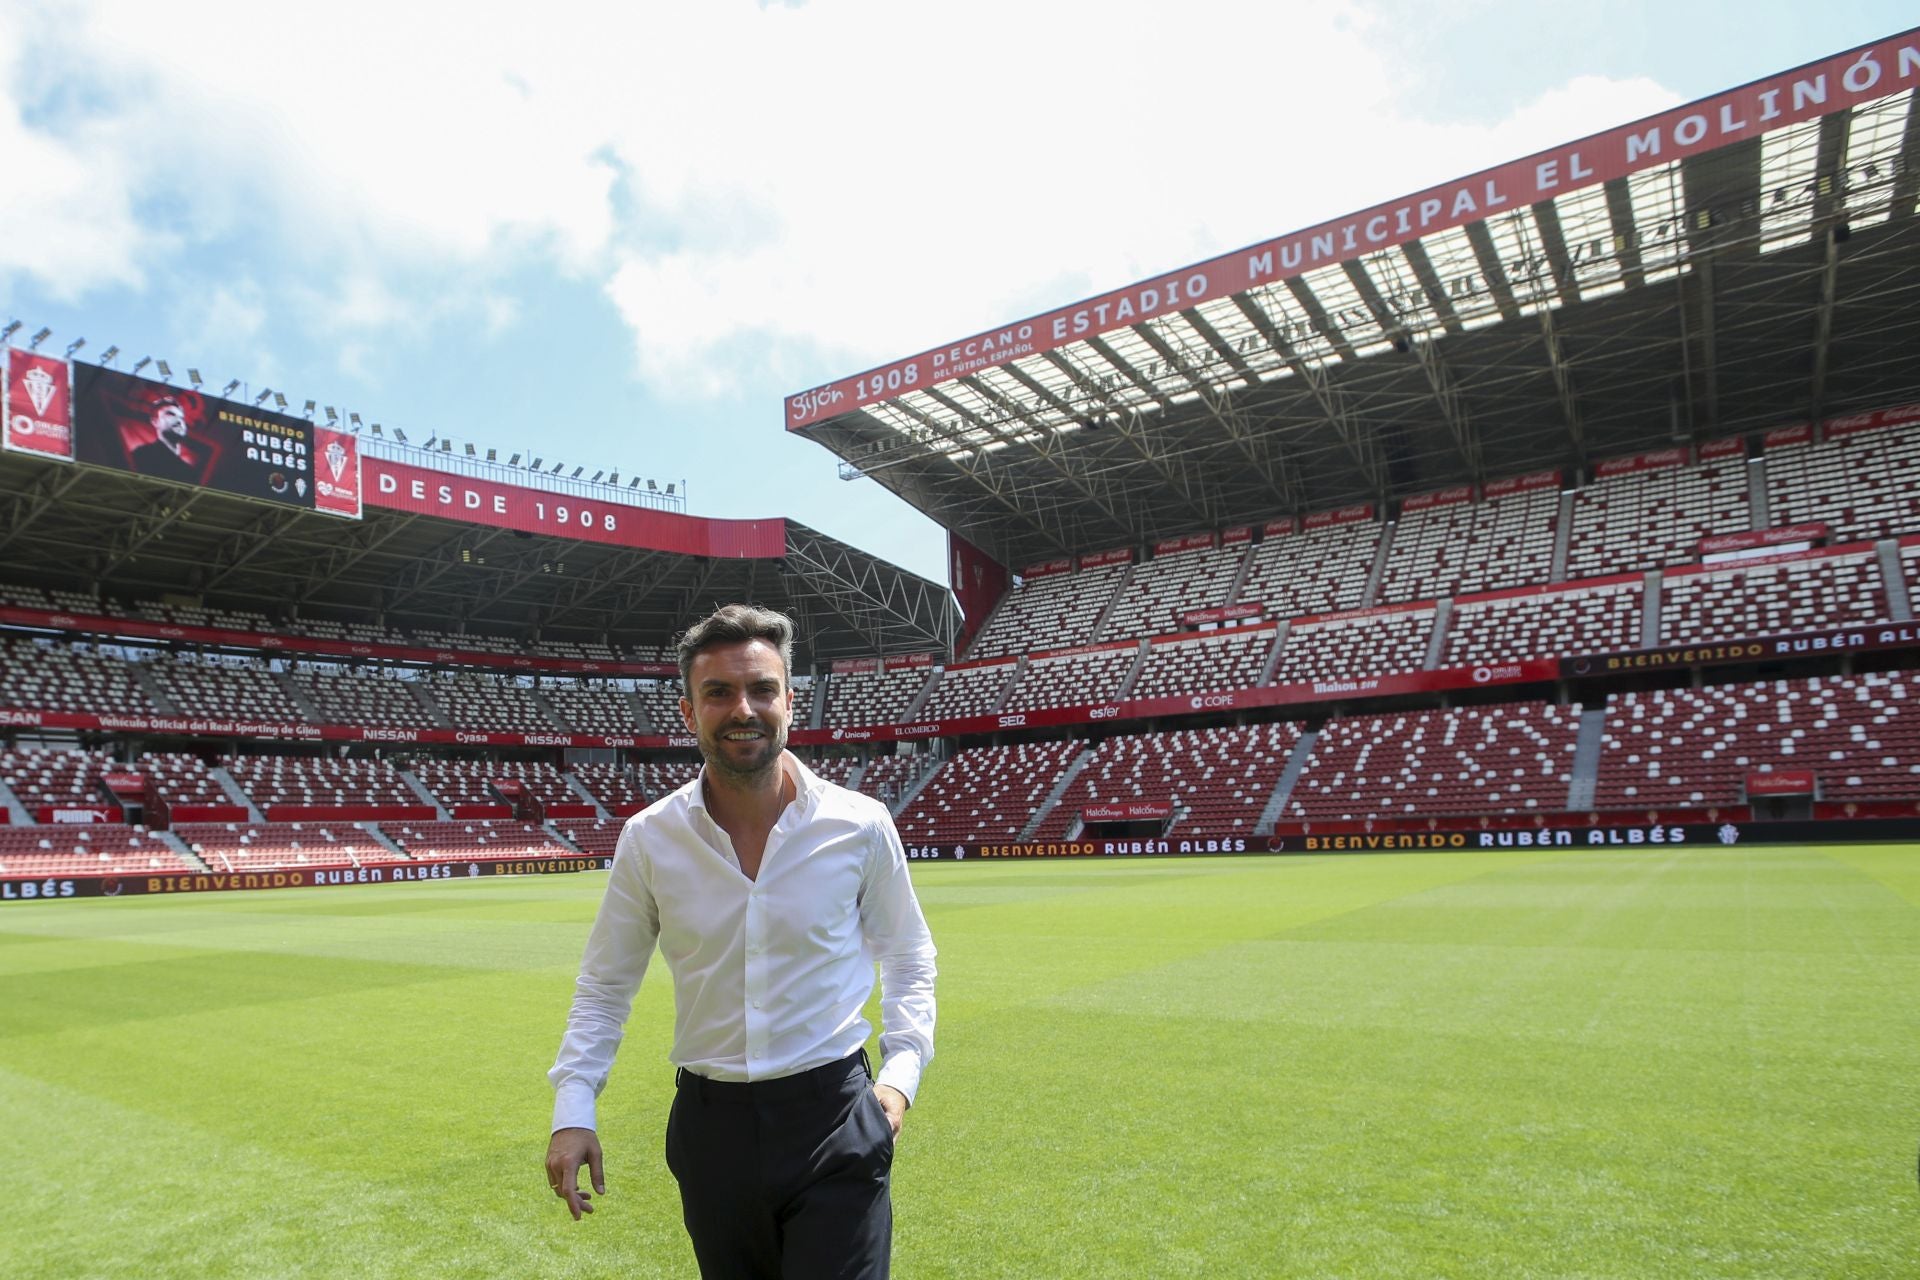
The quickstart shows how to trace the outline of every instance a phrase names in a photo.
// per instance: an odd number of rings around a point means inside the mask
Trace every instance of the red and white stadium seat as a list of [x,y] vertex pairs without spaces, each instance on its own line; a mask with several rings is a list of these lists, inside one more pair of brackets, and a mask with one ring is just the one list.
[[956,668],[950,666],[941,675],[921,715],[925,720],[945,720],[986,714],[994,710],[1017,669],[1015,661],[1004,661]]
[[1920,532],[1920,423],[1854,433],[1824,442],[1769,447],[1766,454],[1769,516],[1775,527],[1818,521],[1830,526],[1835,544]]
[[414,860],[441,861],[480,857],[497,858],[519,856],[544,857],[561,856],[573,852],[538,825],[512,821],[477,819],[427,822],[382,822],[379,828]]
[[1035,839],[1062,839],[1089,805],[1168,800],[1177,808],[1167,833],[1179,836],[1250,836],[1299,738],[1300,728],[1289,721],[1251,726],[1230,726],[1117,736],[1103,741],[1035,833]]
[[1537,702],[1402,712],[1336,718],[1326,724],[1287,800],[1283,817],[1294,820],[1484,814],[1564,811],[1569,792],[1582,708]]
[[231,720],[259,720],[298,723],[306,719],[294,701],[258,659],[201,658],[190,654],[171,660],[154,660],[144,666],[180,715]]
[[[823,726],[856,726],[897,723],[932,673],[929,667],[902,667],[880,671],[835,671],[826,677],[826,705]],[[807,723],[796,715],[794,723],[801,726]]]
[[1656,470],[1632,471],[1594,481],[1576,492],[1564,575],[1569,580],[1697,562],[1699,541],[1709,535],[1742,531],[1752,528],[1747,462],[1739,458],[1721,462],[1683,465]]
[[1031,660],[1001,709],[1006,713],[1069,706],[1081,706],[1114,699],[1121,682],[1138,657],[1138,646],[1130,643],[1121,648]]
[[1163,640],[1151,644],[1140,675],[1128,695],[1131,701],[1256,687],[1275,640],[1276,628],[1266,627],[1232,629]]
[[1442,667],[1516,662],[1524,659],[1626,651],[1640,648],[1646,599],[1643,580],[1589,587],[1574,586],[1525,596],[1456,602],[1449,621]]
[[965,655],[970,660],[1015,656],[1039,650],[1068,647],[1087,642],[1093,627],[1131,566],[1117,564],[1023,579],[1011,589]]
[[1361,603],[1378,549],[1382,524],[1369,520],[1308,530],[1302,533],[1269,535],[1255,547],[1247,579],[1238,595],[1238,602],[1263,605],[1268,617],[1283,618],[1323,614],[1355,608]]
[[194,869],[163,838],[140,827],[120,824],[54,824],[22,827],[0,826],[0,877],[77,876],[118,876],[186,872]]
[[1664,643],[1757,637],[1889,620],[1890,608],[1876,554],[1869,552],[1749,566],[1733,566],[1684,575],[1666,574],[1662,584],[1661,635]]
[[401,676],[401,668],[373,666],[344,668],[298,663],[289,675],[296,689],[312,704],[325,724],[426,729],[434,726],[434,720],[413,693],[417,681]]
[[1249,548],[1243,544],[1217,548],[1203,548],[1159,555],[1137,566],[1130,581],[1122,588],[1097,639],[1107,641],[1161,634],[1179,629],[1178,614],[1221,605]]
[[1342,680],[1419,670],[1423,666],[1435,619],[1435,610],[1429,607],[1407,611],[1359,616],[1293,626],[1288,633],[1272,683],[1279,684]]
[[1556,487],[1520,491],[1490,500],[1455,503],[1403,513],[1395,527],[1377,603],[1405,602],[1547,582],[1550,578],[1560,497]]
[[569,772],[610,812],[617,816],[635,812],[649,803],[649,799],[641,788],[638,766],[607,763],[583,763],[570,766]]
[[897,819],[900,832],[906,843],[918,843],[1010,839],[1018,836],[1066,767],[1083,747],[1079,742],[1049,742],[973,748],[956,753],[925,786]]
[[118,656],[91,652],[83,647],[17,638],[0,639],[0,705],[28,710],[119,715],[153,715],[157,711],[147,693],[139,687],[125,661]]
[[1600,809],[1637,809],[1740,804],[1744,801],[1747,774],[1780,770],[1813,771],[1824,800],[1911,800],[1920,796],[1920,677],[1898,672],[1716,685],[1703,688],[1630,692],[1610,699],[1594,800]]
[[229,773],[252,802],[264,811],[275,806],[296,806],[304,808],[416,807],[424,803],[392,766],[383,761],[353,758],[248,755],[229,758],[223,762]]
[[234,871],[351,865],[394,860],[395,854],[367,831],[351,823],[183,823],[175,826],[174,834],[214,871]]

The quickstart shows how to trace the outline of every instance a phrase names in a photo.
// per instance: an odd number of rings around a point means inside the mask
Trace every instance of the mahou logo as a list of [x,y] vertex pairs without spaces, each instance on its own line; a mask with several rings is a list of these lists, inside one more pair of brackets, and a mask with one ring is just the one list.
[[55,381],[43,368],[36,366],[26,371],[22,377],[27,393],[37,415],[44,415],[56,391]]

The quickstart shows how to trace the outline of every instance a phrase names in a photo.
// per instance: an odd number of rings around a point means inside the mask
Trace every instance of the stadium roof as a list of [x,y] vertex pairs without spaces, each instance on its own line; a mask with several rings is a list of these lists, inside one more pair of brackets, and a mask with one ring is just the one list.
[[787,425],[834,451],[848,480],[868,476],[1013,568],[1071,552],[1158,539],[1589,461],[1920,397],[1920,111],[1920,31],[1910,32],[1404,198],[789,397]]
[[579,540],[370,505],[358,523],[103,468],[63,463],[0,452],[0,550],[11,581],[139,599],[172,594],[215,606],[276,612],[290,605],[306,616],[365,620],[369,615],[453,632],[463,625],[498,634],[665,644],[694,619],[721,602],[747,600],[787,611],[796,618],[800,648],[815,658],[942,650],[950,646],[959,619],[948,590],[793,521],[786,521],[783,556],[702,556]]

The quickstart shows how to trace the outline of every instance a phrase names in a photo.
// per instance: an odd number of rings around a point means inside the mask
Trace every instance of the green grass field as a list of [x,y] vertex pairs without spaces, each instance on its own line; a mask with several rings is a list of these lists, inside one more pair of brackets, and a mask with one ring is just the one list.
[[[914,874],[941,950],[939,1048],[896,1162],[896,1273],[904,1277],[1910,1277],[1920,1273],[1920,849],[1858,848],[1578,851],[917,866]],[[551,1064],[581,943],[605,877],[589,876],[14,905],[0,912],[0,1276],[635,1277],[694,1275],[659,1146],[670,1081],[666,982],[644,990],[601,1114],[611,1187],[599,1213],[575,1225],[542,1182]]]

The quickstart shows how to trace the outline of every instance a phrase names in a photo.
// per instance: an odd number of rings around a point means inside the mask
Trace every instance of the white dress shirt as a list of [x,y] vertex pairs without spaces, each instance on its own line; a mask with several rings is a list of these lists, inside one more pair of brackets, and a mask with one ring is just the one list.
[[791,1075],[845,1058],[863,1046],[872,1028],[863,1015],[879,964],[882,988],[882,1062],[877,1079],[913,1100],[923,1068],[933,1055],[935,949],[908,875],[904,850],[886,807],[876,800],[822,780],[787,753],[781,762],[796,791],[768,836],[757,879],[746,878],[727,834],[706,809],[702,775],[629,819],[621,832],[607,889],[587,943],[562,1046],[549,1077],[556,1091],[553,1127],[595,1127],[595,1100],[607,1081],[628,1013],[656,945],[672,974],[675,996],[674,1065],[715,1080],[754,1081]]

